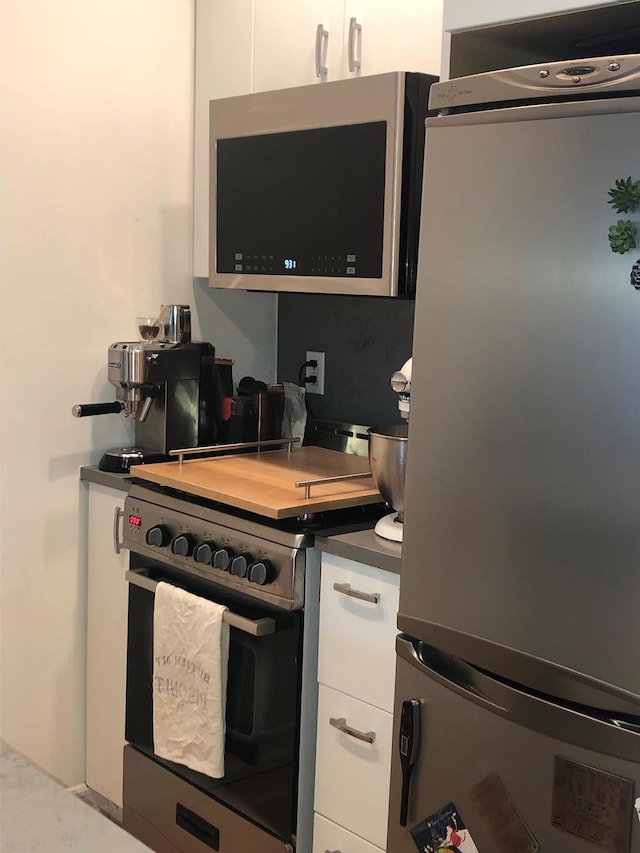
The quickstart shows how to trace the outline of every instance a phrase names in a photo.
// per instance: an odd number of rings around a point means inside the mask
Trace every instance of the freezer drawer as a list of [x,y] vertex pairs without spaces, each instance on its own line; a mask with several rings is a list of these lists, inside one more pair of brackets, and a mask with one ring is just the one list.
[[[480,671],[475,680],[470,666],[441,653],[425,658],[419,645],[402,636],[398,638],[389,824],[387,849],[395,853],[412,853],[425,849],[430,828],[423,824],[421,836],[415,842],[411,830],[430,818],[436,835],[438,819],[444,832],[447,822],[461,837],[467,832],[476,848],[460,845],[462,851],[477,849],[481,853],[556,853],[594,853],[598,850],[640,853],[640,826],[633,807],[636,796],[640,795],[639,732],[595,719],[585,711],[560,707],[547,698],[523,693],[510,683],[498,681]],[[409,786],[406,826],[401,826],[402,776],[399,745],[401,711],[405,700],[419,700],[420,738]],[[572,731],[575,743],[563,737]]]

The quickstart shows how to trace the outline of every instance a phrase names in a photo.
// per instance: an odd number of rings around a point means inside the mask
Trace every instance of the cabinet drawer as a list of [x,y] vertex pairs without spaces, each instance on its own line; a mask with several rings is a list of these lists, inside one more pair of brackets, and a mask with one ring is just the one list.
[[374,846],[368,842],[330,821],[316,813],[314,817],[313,853],[383,853],[382,849]]
[[[319,690],[315,798],[315,811],[375,845],[384,849],[386,841],[393,715],[325,686],[321,685]],[[339,730],[336,724],[374,738],[372,743],[356,738],[355,734]]]
[[[390,712],[393,710],[396,623],[399,598],[399,575],[336,556],[323,554],[322,560],[318,681]],[[363,593],[378,601],[363,600],[347,593]]]

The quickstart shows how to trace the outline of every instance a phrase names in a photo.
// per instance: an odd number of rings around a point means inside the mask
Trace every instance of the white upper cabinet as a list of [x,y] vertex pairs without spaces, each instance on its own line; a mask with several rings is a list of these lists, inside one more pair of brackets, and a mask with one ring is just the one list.
[[195,56],[194,168],[194,248],[193,275],[197,277],[209,277],[208,261],[209,157],[209,101],[213,99],[249,93],[252,89],[252,14],[253,0],[197,0],[196,13]]
[[[255,0],[254,63],[254,91],[264,91],[291,86],[401,70],[420,71],[437,74],[439,70],[442,35],[442,0],[361,0]],[[318,74],[320,64],[326,68],[326,74]]]
[[476,0],[444,0],[444,31],[453,32],[546,16],[586,9],[593,9],[616,4],[621,0],[600,0],[600,2],[585,2],[585,0],[520,0],[516,3],[511,0],[485,0],[481,3]]
[[337,79],[341,77],[344,16],[344,0],[255,0],[253,59],[253,91],[265,91]]
[[[345,42],[343,54],[343,77],[353,76],[358,73],[366,75],[397,71],[418,71],[439,75],[442,37],[442,0],[396,0],[392,3],[387,0],[345,0]],[[361,61],[359,72],[350,68],[350,58]],[[351,22],[355,18],[355,29]]]

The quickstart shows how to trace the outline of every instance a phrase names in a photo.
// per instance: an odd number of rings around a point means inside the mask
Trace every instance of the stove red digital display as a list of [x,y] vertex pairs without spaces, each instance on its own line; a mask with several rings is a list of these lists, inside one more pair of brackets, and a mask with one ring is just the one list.
[[129,516],[129,524],[135,526],[140,527],[142,524],[142,519],[138,516],[131,514]]

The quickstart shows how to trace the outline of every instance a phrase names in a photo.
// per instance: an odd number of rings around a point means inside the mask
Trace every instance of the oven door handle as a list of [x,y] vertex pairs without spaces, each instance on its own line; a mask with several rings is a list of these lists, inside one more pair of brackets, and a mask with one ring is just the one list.
[[[271,618],[262,618],[254,620],[242,616],[229,610],[225,610],[223,617],[223,621],[227,622],[230,626],[238,629],[245,633],[259,637],[275,633],[276,629],[275,619]],[[159,582],[149,577],[148,573],[138,570],[127,570],[125,574],[126,580],[134,585],[155,593],[156,588]]]

